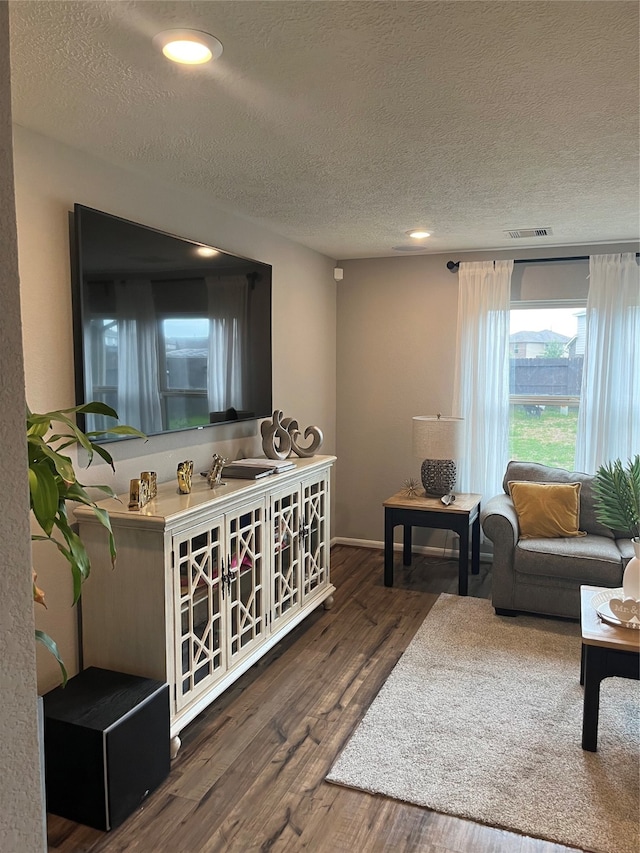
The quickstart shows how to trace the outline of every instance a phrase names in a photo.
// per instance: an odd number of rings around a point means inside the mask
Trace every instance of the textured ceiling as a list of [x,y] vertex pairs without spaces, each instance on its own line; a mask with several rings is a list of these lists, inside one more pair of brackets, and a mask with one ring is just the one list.
[[[14,122],[112,162],[181,185],[268,225],[272,230],[337,259],[395,255],[394,247],[412,244],[405,232],[418,224],[433,231],[424,251],[526,247],[632,240],[639,236],[639,75],[637,2],[395,2],[359,0],[245,0],[197,2],[105,2],[17,0],[9,3]],[[169,64],[150,43],[157,31],[175,27],[197,28],[214,34],[224,45],[223,57],[209,67],[187,68]],[[550,237],[510,240],[504,230],[550,227]]]

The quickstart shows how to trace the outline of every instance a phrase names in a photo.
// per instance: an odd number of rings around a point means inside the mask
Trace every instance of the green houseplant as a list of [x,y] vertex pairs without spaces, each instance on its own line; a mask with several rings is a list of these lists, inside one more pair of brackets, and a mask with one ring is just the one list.
[[600,467],[595,476],[594,486],[596,513],[599,521],[616,531],[629,531],[632,538],[635,555],[628,563],[624,571],[623,586],[625,597],[640,599],[640,455],[636,455],[634,459],[628,461],[625,466],[619,458]]
[[[98,520],[108,530],[111,561],[115,561],[116,549],[108,513],[97,505],[77,478],[71,458],[62,452],[70,446],[83,447],[88,457],[87,468],[97,453],[114,470],[113,458],[104,447],[95,443],[95,439],[105,435],[147,437],[138,430],[126,425],[117,425],[106,429],[83,433],[70,416],[78,413],[103,415],[117,420],[117,413],[110,407],[97,401],[83,405],[44,413],[33,413],[27,407],[26,422],[28,452],[30,507],[42,534],[32,534],[32,540],[52,541],[69,564],[73,580],[73,605],[80,598],[82,582],[89,576],[90,563],[85,547],[69,521],[67,503],[74,502],[91,507]],[[36,637],[56,658],[60,666],[64,685],[67,680],[67,673],[55,641],[44,632],[36,630]],[[36,586],[36,576],[33,572],[33,601],[46,606],[43,591]],[[111,487],[105,485],[91,486],[109,496],[115,496]],[[55,432],[54,424],[62,425],[62,432]]]
[[594,485],[597,519],[614,530],[631,532],[632,537],[640,538],[640,455],[636,455],[634,459],[627,462],[626,467],[619,458],[601,466],[596,473]]

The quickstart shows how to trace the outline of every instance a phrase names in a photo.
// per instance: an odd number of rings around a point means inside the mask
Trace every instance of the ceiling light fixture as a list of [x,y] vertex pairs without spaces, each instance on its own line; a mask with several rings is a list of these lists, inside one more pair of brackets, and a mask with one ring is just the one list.
[[197,254],[203,257],[212,257],[219,254],[218,250],[214,249],[210,247],[201,246],[196,249]]
[[406,232],[408,236],[414,239],[422,239],[426,238],[430,236],[430,232],[422,229],[413,229]]
[[174,29],[158,33],[153,40],[154,45],[161,50],[165,57],[174,62],[190,65],[197,65],[206,63],[219,57],[223,51],[223,47],[220,41],[212,35],[194,29]]

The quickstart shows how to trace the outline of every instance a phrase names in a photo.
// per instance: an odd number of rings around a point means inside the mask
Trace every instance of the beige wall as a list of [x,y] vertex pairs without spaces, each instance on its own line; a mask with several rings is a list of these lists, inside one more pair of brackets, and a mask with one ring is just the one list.
[[28,519],[27,463],[24,412],[24,380],[20,323],[20,305],[11,141],[11,102],[9,80],[9,49],[7,3],[0,2],[0,291],[2,298],[0,317],[0,360],[2,375],[0,386],[0,469],[3,473],[3,487],[0,491],[0,525],[2,589],[0,595],[0,744],[0,849],[5,853],[35,853],[45,849],[38,742],[34,628]]
[[[338,469],[335,535],[339,539],[380,544],[384,538],[382,501],[399,490],[408,477],[420,478],[420,462],[412,457],[412,415],[451,415],[455,362],[458,276],[446,269],[446,261],[571,256],[612,251],[637,251],[638,245],[620,244],[616,246],[579,246],[483,253],[457,253],[343,261],[344,277],[338,286],[338,372],[337,389]],[[514,298],[577,298],[586,293],[587,262],[514,266]],[[441,547],[444,534],[416,531],[415,542]],[[448,544],[457,538],[449,535]]]
[[[68,213],[77,202],[151,226],[273,264],[273,368],[274,406],[297,419],[302,427],[315,423],[326,436],[322,452],[335,452],[335,402],[336,346],[334,261],[280,237],[258,225],[224,210],[208,199],[134,175],[19,127],[14,130],[14,155],[27,400],[32,410],[43,411],[74,405],[74,394]],[[115,477],[104,463],[95,465],[82,474],[85,483],[107,483],[120,493],[128,489],[128,481],[142,470],[156,470],[160,481],[174,479],[177,462],[190,457],[198,470],[207,467],[215,451],[229,458],[261,453],[260,436],[254,424],[222,425],[214,428],[110,445],[116,462]],[[76,635],[69,570],[48,543],[38,544],[34,550],[40,579],[47,593],[49,610],[37,614],[38,625],[55,637],[72,673],[76,671]],[[59,682],[57,667],[44,650],[38,653],[38,684],[43,691]]]

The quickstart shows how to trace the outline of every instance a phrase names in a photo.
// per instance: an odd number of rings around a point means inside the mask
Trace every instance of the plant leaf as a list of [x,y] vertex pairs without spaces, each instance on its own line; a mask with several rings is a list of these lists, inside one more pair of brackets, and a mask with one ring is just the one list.
[[90,561],[84,545],[81,539],[73,530],[67,521],[66,514],[60,513],[56,520],[55,525],[61,532],[68,546],[69,552],[68,558],[71,566],[73,581],[73,604],[76,604],[80,596],[82,582],[89,576],[90,570]]
[[41,630],[36,629],[35,634],[36,640],[42,644],[56,659],[60,667],[62,676],[62,687],[66,686],[68,679],[68,675],[63,661],[58,649],[57,645],[54,640]]
[[594,488],[596,515],[599,521],[616,531],[630,531],[633,536],[640,536],[640,454],[634,460],[630,460],[625,468],[619,458],[601,466],[596,473],[594,481]]
[[31,507],[39,525],[46,534],[50,535],[53,528],[54,519],[58,508],[59,498],[58,486],[55,477],[49,468],[44,465],[30,467],[28,474]]
[[75,472],[70,458],[59,453],[44,440],[39,436],[31,436],[28,440],[28,447],[30,468],[35,464],[40,463],[46,458],[65,483],[69,484],[75,481]]
[[115,542],[108,512],[104,509],[93,505],[93,511],[95,516],[105,528],[108,532],[109,546],[112,568],[115,566],[116,552]]

